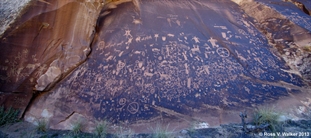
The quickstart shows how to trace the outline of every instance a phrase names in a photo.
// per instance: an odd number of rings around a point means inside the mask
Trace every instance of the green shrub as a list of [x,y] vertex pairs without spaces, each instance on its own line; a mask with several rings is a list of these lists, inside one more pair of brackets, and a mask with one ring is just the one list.
[[280,113],[275,112],[273,109],[274,108],[261,108],[256,110],[253,116],[253,123],[258,126],[260,125],[269,124],[269,129],[274,132],[280,129],[280,126],[278,120],[280,116]]
[[115,137],[118,138],[133,138],[134,137],[134,133],[131,129],[127,129],[120,126],[116,132]]
[[155,138],[169,138],[173,137],[173,132],[171,131],[169,131],[168,126],[169,128],[169,124],[165,127],[161,126],[163,125],[157,124],[157,125],[154,129],[153,127],[153,132],[152,137]]
[[45,119],[41,119],[37,121],[38,126],[37,124],[36,129],[36,130],[40,132],[46,132],[48,128],[48,124],[46,120]]
[[75,136],[77,136],[82,132],[83,126],[81,121],[74,123],[72,127],[72,134]]
[[194,134],[198,132],[197,131],[196,127],[199,122],[198,121],[195,121],[191,122],[189,129],[188,127],[188,131],[190,134]]
[[108,129],[108,122],[106,121],[102,121],[98,123],[97,124],[97,125],[94,132],[97,137],[104,138],[106,137]]
[[16,109],[16,110],[10,107],[8,110],[5,110],[4,106],[1,106],[0,109],[0,126],[7,125],[5,124],[13,123],[19,121],[19,115],[20,111]]

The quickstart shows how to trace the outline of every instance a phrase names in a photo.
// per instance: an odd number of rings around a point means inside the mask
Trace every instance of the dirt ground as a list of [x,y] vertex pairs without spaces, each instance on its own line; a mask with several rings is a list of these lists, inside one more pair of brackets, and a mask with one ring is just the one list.
[[[223,137],[230,138],[251,138],[274,137],[272,136],[279,137],[300,137],[311,138],[311,120],[303,120],[295,121],[287,120],[287,121],[280,123],[281,128],[273,132],[272,130],[266,129],[245,133],[241,124],[232,124],[220,125],[219,127],[202,129],[184,130],[180,130],[170,131],[170,137],[181,138],[225,138]],[[72,131],[66,130],[52,130],[50,129],[46,132],[41,132],[37,131],[36,126],[32,124],[27,122],[22,121],[13,124],[9,124],[1,127],[0,130],[0,138],[95,138],[99,136],[89,133],[80,133],[77,135],[73,135]],[[123,138],[127,137],[140,138],[151,138],[155,136],[151,134],[136,134],[132,133],[131,135],[118,134],[107,134],[107,138],[112,138],[119,137]],[[247,125],[248,127],[252,127],[251,125]]]

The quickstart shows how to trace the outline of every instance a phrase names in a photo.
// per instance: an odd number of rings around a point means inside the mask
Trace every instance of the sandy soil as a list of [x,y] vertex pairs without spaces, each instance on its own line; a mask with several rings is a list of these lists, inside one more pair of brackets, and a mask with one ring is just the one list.
[[[225,137],[230,138],[242,137],[243,138],[253,137],[257,138],[266,137],[276,136],[283,137],[289,137],[288,135],[295,137],[303,137],[307,138],[311,137],[311,120],[304,120],[294,121],[288,120],[281,123],[281,127],[278,131],[273,132],[267,129],[245,133],[242,129],[242,124],[234,124],[220,125],[219,127],[202,129],[194,129],[169,131],[172,135],[169,137],[184,138],[211,138],[209,137],[221,138]],[[49,130],[46,132],[40,132],[36,130],[36,126],[27,122],[22,121],[16,123],[3,126],[0,129],[0,138],[65,138],[63,137],[70,138],[96,138],[95,134],[87,133],[81,133],[77,135],[73,135],[72,131],[64,130]],[[150,138],[154,136],[151,134],[133,134],[129,137],[139,138]],[[123,134],[119,133],[118,134],[114,133],[115,134],[108,134],[107,137],[128,137]],[[251,127],[250,125],[247,126]]]

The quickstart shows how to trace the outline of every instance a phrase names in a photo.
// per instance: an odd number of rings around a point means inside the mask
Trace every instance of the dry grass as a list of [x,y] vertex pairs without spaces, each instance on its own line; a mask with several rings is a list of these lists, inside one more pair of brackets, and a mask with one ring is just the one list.
[[100,138],[105,138],[106,137],[109,125],[110,124],[106,121],[102,121],[98,122],[94,132],[95,135]]
[[304,46],[302,49],[308,52],[311,52],[311,46]]
[[281,114],[275,111],[274,108],[263,107],[256,110],[253,116],[253,123],[258,126],[261,125],[265,124],[269,124],[270,126],[269,125],[270,130],[274,132],[280,129],[280,125],[278,121],[279,118]]
[[37,122],[36,130],[40,132],[47,132],[48,126],[48,122],[44,119],[39,119]]
[[155,128],[152,128],[153,131],[152,138],[170,138],[174,137],[173,135],[173,131],[170,131],[169,128],[169,124],[165,126],[161,125],[162,124],[157,124]]
[[123,127],[118,127],[118,129],[115,134],[116,138],[134,138],[134,134],[135,132],[130,129],[127,129]]
[[72,124],[72,132],[73,136],[77,136],[81,133],[83,128],[83,124],[82,121],[78,121]]

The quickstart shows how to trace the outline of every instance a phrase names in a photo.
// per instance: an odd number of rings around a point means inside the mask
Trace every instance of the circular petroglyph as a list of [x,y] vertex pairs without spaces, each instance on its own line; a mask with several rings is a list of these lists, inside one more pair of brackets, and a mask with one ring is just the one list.
[[158,60],[162,60],[162,56],[160,56],[159,55]]
[[218,48],[217,51],[216,51],[219,56],[224,57],[229,57],[230,53],[228,49],[224,48]]
[[119,101],[120,106],[121,105],[124,105],[126,103],[126,99],[125,98],[121,98]]
[[131,103],[127,106],[127,110],[132,114],[136,114],[138,112],[139,108],[139,104],[137,102],[133,102]]
[[274,80],[274,76],[270,76],[270,79],[273,80]]

